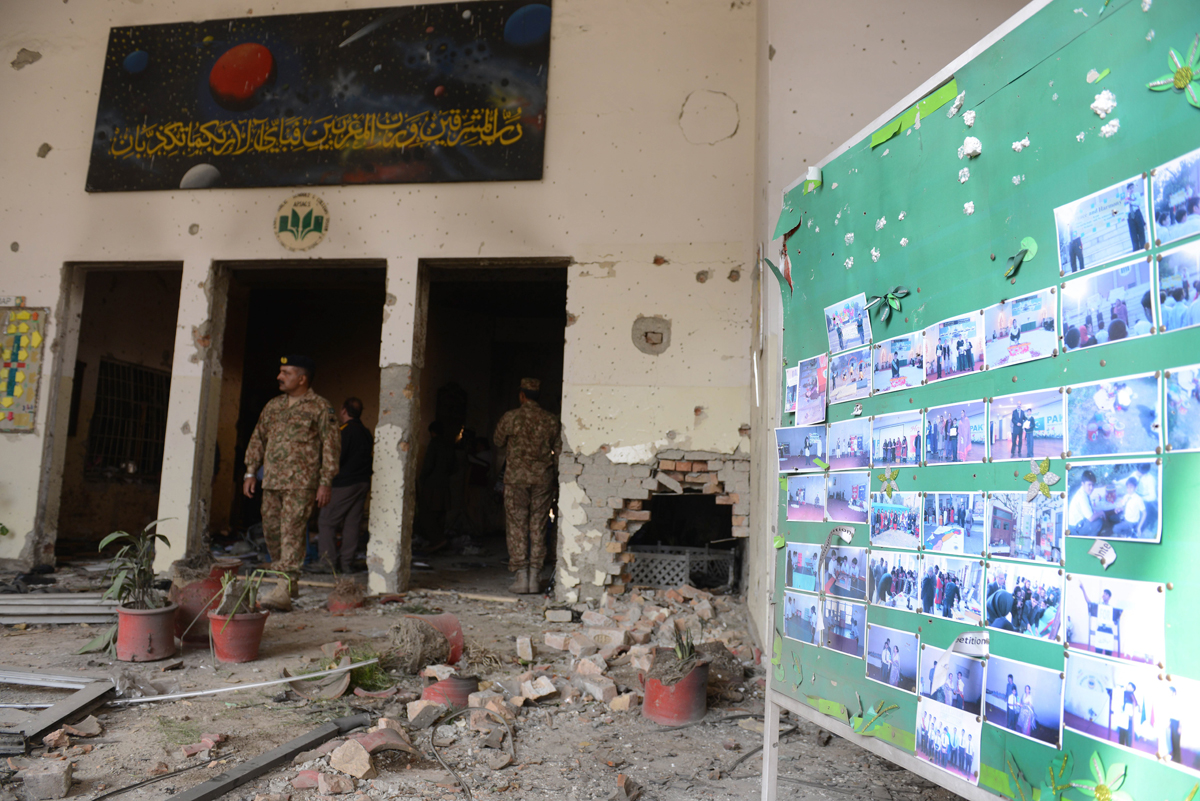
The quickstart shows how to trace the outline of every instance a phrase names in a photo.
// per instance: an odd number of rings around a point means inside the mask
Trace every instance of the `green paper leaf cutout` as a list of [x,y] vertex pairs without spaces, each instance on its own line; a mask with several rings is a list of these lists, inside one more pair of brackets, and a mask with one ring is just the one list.
[[1170,73],[1146,84],[1148,89],[1155,91],[1165,91],[1173,88],[1174,77],[1174,73]]
[[1103,764],[1097,752],[1093,752],[1090,758],[1090,768],[1096,784],[1104,783],[1105,778],[1105,772]]
[[1125,779],[1127,770],[1127,766],[1122,763],[1113,763],[1107,769],[1105,775],[1105,784],[1113,791],[1119,790]]
[[1023,477],[1023,481],[1024,480],[1031,483],[1037,481],[1040,475],[1031,472],[1027,474]]
[[1096,797],[1096,783],[1087,781],[1078,781],[1071,783],[1070,788],[1078,790],[1088,797]]
[[1024,237],[1020,243],[1021,247],[1027,251],[1024,261],[1030,261],[1037,255],[1038,247],[1036,240],[1031,237]]
[[1180,69],[1185,63],[1181,55],[1173,48],[1169,48],[1168,64],[1170,69],[1174,71]]
[[813,460],[814,464],[815,464],[822,468],[829,468],[829,464],[817,457],[814,457]]
[[786,542],[783,536],[775,536],[773,542],[774,548],[779,549],[785,547]]
[[885,322],[890,319],[891,310],[890,305],[885,305],[881,307],[880,318]]
[[773,655],[771,662],[773,665],[780,666],[782,661],[782,640],[777,630],[776,632],[776,638],[773,645]]
[[1194,801],[1198,791],[1200,791],[1200,782],[1193,787],[1193,788],[1184,801]]
[[1039,471],[1041,475],[1045,475],[1049,472],[1050,464],[1050,460],[1048,456],[1039,464]]
[[[781,289],[787,283],[783,275],[777,266],[768,258],[764,256],[763,261],[768,265],[780,284]],[[789,288],[789,295],[790,293],[790,286]]]
[[1015,759],[1011,751],[1007,751],[1005,758],[1005,767],[1012,784],[1015,785],[1014,796],[1015,801],[1033,801],[1032,788],[1017,764]]
[[897,287],[893,289],[892,295],[893,294],[900,299],[909,295],[909,290],[904,287]]
[[896,298],[892,297],[888,297],[888,303],[893,309],[898,310],[900,309],[900,303]]
[[1123,790],[1118,790],[1111,793],[1111,797],[1112,801],[1134,801],[1133,797],[1127,792]]

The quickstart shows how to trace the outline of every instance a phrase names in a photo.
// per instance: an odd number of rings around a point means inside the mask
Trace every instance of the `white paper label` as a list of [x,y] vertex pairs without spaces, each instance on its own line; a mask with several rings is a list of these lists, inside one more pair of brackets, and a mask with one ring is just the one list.
[[[972,658],[987,658],[989,654],[989,632],[967,632],[959,635],[946,651],[947,655],[956,654]],[[935,672],[932,687],[941,687],[945,682],[947,676],[952,666],[950,660],[943,658]]]
[[1088,551],[1089,555],[1095,556],[1102,564],[1106,570],[1114,563],[1117,557],[1115,550],[1109,542],[1101,540],[1096,540]]

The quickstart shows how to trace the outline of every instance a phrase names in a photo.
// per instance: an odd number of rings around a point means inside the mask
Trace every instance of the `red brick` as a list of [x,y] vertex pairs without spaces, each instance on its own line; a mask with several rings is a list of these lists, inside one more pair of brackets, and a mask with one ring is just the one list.
[[621,514],[622,517],[628,520],[641,521],[649,521],[651,515],[650,511],[644,510],[624,510]]
[[718,495],[714,502],[718,505],[733,505],[734,502],[729,495]]
[[620,553],[624,551],[625,547],[622,543],[616,542],[607,542],[604,549],[607,553],[614,554]]
[[729,493],[728,497],[731,503],[736,503],[740,502],[740,493]]
[[693,468],[691,462],[683,461],[676,461],[675,466],[675,470],[686,473],[688,472],[692,472]]
[[677,462],[670,460],[660,460],[658,465],[658,469],[666,471],[671,471],[676,469]]
[[633,510],[643,510],[643,501],[639,499],[631,499],[626,501],[625,508]]
[[748,517],[743,515],[732,515],[732,526],[743,526],[747,525]]
[[620,553],[619,560],[622,563],[632,563],[636,558],[636,554],[628,552]]
[[695,461],[691,463],[693,472],[698,472],[705,473],[709,472],[708,463],[701,461]]
[[628,531],[614,531],[613,536],[614,540],[623,544],[628,542],[632,535],[632,533]]
[[677,481],[684,481],[684,473],[677,470],[675,471],[665,471],[667,475]]
[[627,523],[626,519],[613,519],[608,522],[608,529],[616,531],[622,531],[626,529]]
[[610,585],[606,588],[608,593],[615,595],[620,595],[624,593],[626,589],[626,584],[615,583]]

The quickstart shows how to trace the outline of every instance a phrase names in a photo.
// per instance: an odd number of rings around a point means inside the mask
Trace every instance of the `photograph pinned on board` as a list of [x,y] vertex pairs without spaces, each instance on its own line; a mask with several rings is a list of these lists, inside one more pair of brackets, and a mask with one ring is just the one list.
[[875,681],[909,693],[916,693],[919,640],[918,634],[868,623],[868,635],[866,649],[866,675],[869,680]]
[[1157,667],[1126,664],[1083,655],[1072,651],[1066,658],[1063,724],[1065,729],[1152,758],[1171,746],[1171,721],[1192,722],[1195,718],[1184,719],[1180,714],[1188,711],[1179,706],[1178,690],[1171,694],[1171,685],[1162,680]]
[[1061,566],[1063,557],[1064,519],[1066,503],[1057,491],[1049,499],[1040,494],[1031,502],[1027,502],[1028,492],[992,492],[988,498],[988,537],[987,556]]
[[959,555],[976,556],[982,555],[985,542],[985,503],[982,493],[946,493],[926,492],[924,498],[924,510],[923,531],[925,550]]
[[796,415],[795,422],[797,426],[805,426],[824,422],[826,414],[827,374],[827,354],[822,354],[802,361],[796,366],[797,374],[797,398],[794,410]]
[[822,591],[828,595],[852,600],[865,601],[867,597],[867,575],[868,561],[866,549],[855,547],[831,547],[826,553],[826,559],[822,576]]
[[991,628],[1049,641],[1061,641],[1064,627],[1063,598],[1063,577],[1061,568],[1021,563],[989,561],[987,567],[985,598],[986,625]]
[[1061,671],[1044,668],[993,655],[988,658],[985,722],[1032,740],[1058,748],[1061,741],[1064,678]]
[[1158,755],[1166,762],[1195,774],[1200,774],[1200,737],[1194,722],[1200,719],[1200,681],[1183,678],[1173,674],[1167,677],[1166,688],[1163,694],[1165,709],[1161,708],[1166,719],[1158,745]]
[[868,577],[868,599],[870,604],[903,611],[920,612],[919,588],[921,577],[921,556],[915,553],[904,553],[874,550],[870,556],[870,563]]
[[977,785],[979,778],[981,733],[982,725],[978,716],[969,712],[922,698],[918,708],[918,722],[915,734],[915,749],[917,757],[954,776]]
[[873,391],[877,394],[920,386],[923,378],[923,344],[924,331],[922,330],[884,341],[874,347],[873,376]]
[[1161,445],[1161,403],[1158,378],[1154,372],[1071,386],[1066,391],[1066,447],[1068,455],[1073,458],[1122,454],[1156,454]]
[[1166,370],[1164,374],[1167,419],[1166,442],[1166,449],[1171,452],[1192,452],[1200,450],[1200,364]]
[[1195,241],[1170,251],[1160,254],[1156,263],[1160,323],[1168,333],[1200,325],[1200,241]]
[[870,473],[858,472],[832,473],[828,475],[827,490],[826,512],[830,521],[846,523],[866,523],[868,516]]
[[1066,479],[1067,507],[1067,536],[1158,543],[1161,538],[1161,521],[1159,512],[1161,499],[1161,467],[1151,459],[1122,462],[1104,462],[1068,463]]
[[884,492],[871,493],[870,544],[874,547],[901,548],[916,550],[921,543],[921,528],[923,501],[919,492],[906,492],[894,491],[890,497]]
[[797,402],[799,382],[799,366],[785,369],[784,413],[794,413],[797,408]]
[[809,596],[785,590],[784,597],[784,636],[789,639],[818,646],[817,633],[820,628],[820,599],[816,596]]
[[985,363],[985,350],[982,329],[983,317],[978,311],[943,321],[926,329],[923,343],[925,380],[928,383],[983,371]]
[[982,399],[928,408],[925,413],[925,447],[924,460],[927,465],[986,461],[987,404]]
[[871,348],[862,348],[857,350],[844,352],[830,357],[828,383],[828,401],[830,405],[838,403],[859,400],[870,396],[872,379],[871,356]]
[[817,472],[825,470],[825,425],[814,425],[779,428],[775,429],[780,473],[803,472]]
[[820,556],[823,548],[822,544],[802,543],[788,543],[786,548],[785,565],[785,588],[815,593],[820,591]]
[[810,475],[802,474],[787,477],[787,520],[794,522],[822,522],[825,518],[825,474]]
[[980,715],[986,667],[983,661],[939,648],[925,643],[920,652],[920,685],[919,694],[924,698],[975,715]]
[[1054,388],[991,398],[989,415],[990,458],[992,462],[1049,458],[1058,459],[1064,456],[1066,449],[1064,434],[1065,394],[1060,389]]
[[920,409],[877,416],[873,419],[872,440],[872,464],[877,467],[886,467],[910,465],[917,468],[921,460],[922,426],[922,414]]
[[1106,264],[1145,249],[1148,242],[1148,216],[1145,180],[1140,174],[1055,209],[1054,213],[1061,274],[1066,275]]
[[866,607],[860,604],[829,597],[823,597],[824,646],[856,658],[863,658],[865,641]]
[[826,307],[824,313],[828,337],[829,352],[833,354],[852,348],[870,344],[872,340],[869,312],[866,308],[866,293],[860,293],[844,300]]
[[1156,168],[1153,172],[1153,212],[1155,223],[1155,236],[1161,243],[1166,244],[1200,232],[1200,148],[1183,155]]
[[829,424],[827,438],[829,451],[827,460],[831,470],[860,469],[871,467],[871,418],[863,416]]
[[934,554],[924,554],[919,588],[921,611],[925,614],[975,626],[979,625],[982,616],[984,567],[980,560]]
[[1152,271],[1148,258],[1135,261],[1090,273],[1068,281],[1062,290],[1062,309],[1063,351],[1070,352],[1106,343],[1148,336],[1154,329]]
[[988,369],[995,369],[1053,356],[1058,344],[1057,315],[1057,297],[1053,288],[1047,288],[988,307],[984,315],[985,355]]
[[1162,584],[1072,573],[1067,579],[1065,608],[1066,622],[1066,643],[1070,648],[1124,661],[1156,665],[1165,664],[1165,592]]

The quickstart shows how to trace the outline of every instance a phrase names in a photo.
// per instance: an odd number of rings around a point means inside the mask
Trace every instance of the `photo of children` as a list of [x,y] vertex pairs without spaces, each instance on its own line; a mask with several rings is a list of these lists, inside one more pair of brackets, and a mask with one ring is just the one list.
[[799,367],[793,367],[785,370],[785,379],[784,412],[795,412],[797,407],[797,399],[799,380]]
[[1141,260],[1097,271],[1067,282],[1062,292],[1062,322],[1064,351],[1069,352],[1100,344],[1149,335],[1153,329],[1151,266],[1148,260]]
[[794,410],[796,414],[795,422],[797,426],[806,426],[824,422],[826,413],[827,375],[827,357],[825,353],[800,362],[795,369],[797,370],[797,400]]
[[981,400],[928,408],[925,415],[925,448],[924,461],[928,464],[944,464],[986,460],[986,416],[987,404]]
[[830,353],[837,353],[850,348],[870,344],[872,336],[869,313],[865,308],[866,302],[865,293],[860,293],[852,297],[824,308],[824,312]]
[[815,593],[819,591],[819,580],[821,544],[795,543],[788,543],[786,548],[785,563],[785,587],[792,589]]
[[986,625],[991,628],[1046,640],[1057,641],[1061,639],[1062,619],[1063,580],[1060,568],[1008,562],[989,561],[987,567],[986,610]]
[[1141,176],[1135,176],[1078,200],[1056,208],[1054,212],[1057,234],[1060,268],[1062,273],[1069,274],[1107,263],[1144,249],[1148,241],[1145,181]]
[[925,379],[928,383],[984,370],[985,361],[984,339],[981,329],[983,317],[976,312],[942,322],[926,328],[923,342]]
[[1072,573],[1067,582],[1065,609],[1066,621],[1066,643],[1072,648],[1120,660],[1155,665],[1165,662],[1165,592],[1160,584]]
[[829,424],[827,437],[829,449],[828,462],[832,470],[867,468],[871,466],[870,450],[871,438],[871,420],[867,417],[859,417]]
[[825,646],[860,659],[864,657],[864,642],[866,618],[866,607],[862,605],[827,597],[823,599],[823,619],[825,626]]
[[940,493],[926,492],[924,500],[924,546],[926,550],[953,554],[977,556],[983,554],[985,511],[983,493]]
[[917,757],[951,774],[974,784],[978,784],[979,756],[982,725],[974,714],[952,707],[924,700],[919,706],[915,748]]
[[1058,749],[1061,738],[1064,681],[1060,671],[1039,667],[993,655],[989,658],[987,668],[986,709],[985,719],[987,723]]
[[867,597],[867,556],[865,548],[842,547],[833,547],[826,552],[826,559],[822,576],[822,591],[828,595],[855,600],[865,601]]
[[819,522],[824,520],[825,510],[825,474],[816,475],[792,475],[787,478],[787,520],[795,522]]
[[943,649],[926,644],[921,650],[920,696],[936,702],[975,715],[980,715],[983,693],[985,666],[982,661],[955,653],[948,653]]
[[866,649],[866,674],[867,678],[906,692],[915,693],[916,685],[919,639],[917,634],[872,624],[868,624],[868,637]]
[[1156,238],[1165,244],[1200,232],[1200,150],[1195,150],[1156,168],[1153,180],[1153,208]]
[[1066,661],[1063,722],[1065,728],[1088,737],[1153,757],[1170,745],[1171,722],[1188,710],[1169,706],[1178,699],[1178,690],[1172,698],[1171,685],[1160,679],[1158,670],[1152,666],[1135,666],[1072,653]]
[[1161,411],[1158,379],[1153,373],[1071,386],[1066,399],[1067,428],[1066,447],[1073,457],[1119,454],[1154,454],[1161,445],[1160,432]]
[[918,466],[921,460],[922,430],[922,413],[917,410],[877,416],[874,418],[872,436],[872,463],[876,466],[901,466],[905,465]]
[[815,472],[825,470],[824,465],[817,464],[817,460],[823,461],[825,457],[825,425],[811,425],[775,429],[778,453],[780,473],[795,472]]
[[1015,460],[1041,459],[1048,457],[1055,459],[1061,458],[1066,449],[1064,442],[1064,393],[1057,389],[1049,389],[992,398],[989,415],[990,458],[993,462]]
[[875,346],[874,352],[873,389],[874,393],[884,393],[901,389],[920,386],[923,375],[922,362],[922,342],[925,331],[919,331],[888,340]]
[[920,599],[919,595],[921,559],[918,554],[875,551],[871,554],[868,593],[869,603],[894,609],[913,612],[920,611]]
[[1051,356],[1058,344],[1057,317],[1057,296],[1048,288],[989,307],[984,314],[985,352],[988,369],[995,369]]
[[1200,325],[1200,240],[1162,254],[1157,263],[1161,324],[1169,332]]
[[830,473],[827,480],[827,492],[826,511],[830,521],[848,523],[866,523],[868,515],[868,492],[870,480],[870,474],[866,472]]
[[929,554],[925,554],[922,565],[923,575],[920,588],[921,611],[927,615],[940,617],[975,626],[981,622],[983,603],[983,585],[984,569],[979,560]]
[[1165,371],[1164,378],[1166,387],[1167,423],[1166,438],[1168,449],[1173,452],[1200,451],[1200,364]]
[[856,400],[867,397],[871,394],[871,380],[872,376],[870,347],[849,351],[830,357],[828,385],[828,401],[830,405],[838,403]]
[[1159,542],[1161,535],[1159,514],[1160,502],[1160,467],[1153,461],[1109,462],[1070,463],[1067,470],[1067,536],[1148,542]]
[[988,499],[988,541],[987,556],[1059,565],[1063,557],[1063,521],[1065,502],[1057,492],[1048,499],[1039,494],[1032,502],[1026,503],[1027,492],[993,492]]
[[820,626],[819,619],[819,598],[815,596],[805,596],[797,593],[784,591],[784,637],[808,644],[819,645],[816,638]]
[[894,491],[890,498],[883,492],[871,493],[870,540],[872,547],[904,548],[916,550],[921,542],[921,526],[923,502],[919,492],[904,492]]

